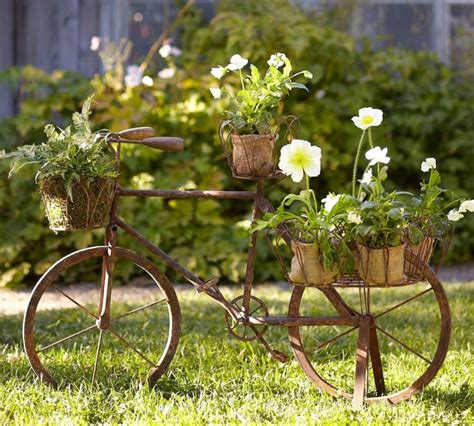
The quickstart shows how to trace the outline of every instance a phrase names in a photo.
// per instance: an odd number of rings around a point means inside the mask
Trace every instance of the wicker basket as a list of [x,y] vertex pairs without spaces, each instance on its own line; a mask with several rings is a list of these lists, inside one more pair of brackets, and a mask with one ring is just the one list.
[[335,281],[338,272],[334,269],[328,270],[324,268],[320,259],[320,252],[318,246],[313,243],[306,243],[292,240],[291,247],[294,254],[291,260],[291,269],[288,275],[290,282],[295,285],[304,286],[313,284],[316,285],[326,285]]
[[405,243],[395,247],[387,247],[380,249],[372,249],[362,245],[358,246],[358,271],[362,279],[369,285],[383,286],[399,285],[406,282],[407,278],[404,267],[404,257]]
[[85,178],[72,182],[72,199],[68,197],[66,190],[64,179],[58,177],[54,178],[40,179],[38,183],[40,192],[45,206],[46,212],[50,227],[54,231],[72,231],[97,229],[103,227],[108,217],[114,196],[115,186],[115,178],[95,178],[91,180]]

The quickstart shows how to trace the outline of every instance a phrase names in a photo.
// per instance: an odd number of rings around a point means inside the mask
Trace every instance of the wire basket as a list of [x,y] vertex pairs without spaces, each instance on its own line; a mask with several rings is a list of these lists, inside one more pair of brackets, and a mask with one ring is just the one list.
[[299,122],[297,118],[293,116],[280,118],[273,132],[262,134],[240,134],[238,130],[234,127],[231,121],[222,121],[219,127],[219,137],[224,154],[231,169],[233,177],[240,179],[256,180],[265,179],[275,179],[285,176],[277,169],[278,157],[278,142],[295,138],[299,128]]
[[45,208],[50,227],[54,231],[70,231],[91,230],[103,227],[109,215],[114,197],[115,191],[115,178],[98,178],[90,179],[82,178],[78,181],[73,181],[71,188],[72,198],[68,196],[64,179],[57,177],[41,179],[38,181],[39,189]]
[[[345,231],[342,227],[336,227],[333,231],[314,230],[312,236],[302,235],[302,231],[293,223],[287,222],[279,227],[276,231],[272,230],[267,232],[267,240],[278,261],[281,269],[287,281],[296,286],[324,287],[328,286],[339,287],[395,287],[411,285],[423,280],[425,268],[430,267],[437,273],[444,260],[452,238],[452,230],[449,226],[438,230],[424,228],[424,236],[420,243],[415,245],[410,243],[405,233],[401,232],[401,244],[396,247],[385,247],[378,249],[371,249],[361,242],[344,243]],[[324,269],[320,249],[309,241],[321,240],[323,236],[332,247],[339,248],[330,267]],[[342,250],[344,244],[346,248]]]
[[[404,238],[406,242],[406,252],[405,270],[407,275],[411,281],[420,281],[423,277],[423,271],[426,266],[430,266],[437,275],[446,257],[452,242],[453,228],[449,224],[435,223],[429,218],[424,217],[418,219],[410,224],[406,230]],[[412,229],[417,229],[422,238],[414,242],[410,234]]]

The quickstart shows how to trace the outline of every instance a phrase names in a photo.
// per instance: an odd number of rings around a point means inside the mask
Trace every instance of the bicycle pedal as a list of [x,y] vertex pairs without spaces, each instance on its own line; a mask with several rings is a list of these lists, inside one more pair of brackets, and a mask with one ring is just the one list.
[[214,287],[218,284],[220,278],[214,277],[209,280],[205,282],[201,285],[197,287],[196,288],[197,292],[200,292],[198,293],[204,292]]

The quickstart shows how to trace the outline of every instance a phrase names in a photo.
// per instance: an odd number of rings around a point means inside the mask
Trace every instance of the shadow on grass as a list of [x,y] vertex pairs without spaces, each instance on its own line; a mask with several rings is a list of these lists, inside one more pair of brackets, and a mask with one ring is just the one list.
[[454,412],[463,412],[470,409],[474,406],[474,388],[466,382],[461,385],[459,390],[447,392],[434,388],[427,387],[423,392],[423,398],[425,398],[440,408]]

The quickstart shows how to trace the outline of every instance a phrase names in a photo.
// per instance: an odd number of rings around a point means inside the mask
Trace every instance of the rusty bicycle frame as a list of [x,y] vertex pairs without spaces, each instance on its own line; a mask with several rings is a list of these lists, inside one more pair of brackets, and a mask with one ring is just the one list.
[[[366,377],[370,359],[379,398],[375,398],[373,402],[379,402],[384,399],[385,387],[381,358],[374,317],[354,310],[345,302],[335,286],[324,286],[318,287],[337,312],[339,316],[298,316],[299,297],[291,297],[289,311],[294,315],[280,316],[254,316],[250,308],[251,300],[259,300],[252,296],[256,258],[257,231],[250,233],[245,278],[242,297],[242,307],[226,299],[217,285],[219,280],[216,276],[204,280],[187,269],[118,216],[118,205],[121,197],[153,197],[165,199],[204,199],[227,200],[245,200],[252,204],[252,221],[266,213],[274,210],[270,201],[264,195],[264,180],[255,179],[255,190],[249,191],[134,189],[122,188],[116,181],[114,198],[105,235],[105,244],[107,252],[102,261],[102,273],[100,287],[99,313],[96,319],[96,325],[102,331],[111,329],[111,307],[112,283],[117,245],[117,231],[121,229],[196,288],[198,292],[207,294],[224,309],[233,321],[255,331],[255,339],[259,341],[274,358],[281,362],[287,362],[288,356],[273,348],[255,327],[278,326],[289,327],[291,345],[298,350],[302,350],[299,346],[298,326],[351,326],[350,331],[359,328],[355,361],[354,388],[352,398],[354,406],[361,406],[364,402],[366,387]],[[399,394],[393,395],[389,402],[394,403],[412,395],[430,381],[443,363],[449,342],[449,307],[442,297],[441,312],[445,319],[440,344],[429,369],[411,386]],[[121,143],[130,143],[141,144],[167,151],[183,151],[183,140],[178,138],[164,137],[135,140],[125,138],[117,133],[107,133],[104,138],[114,154],[116,171],[120,172]],[[444,296],[444,292],[434,272],[425,265],[419,265],[432,283],[435,294]],[[334,395],[340,395],[318,375],[313,381],[321,388]],[[280,228],[279,234],[286,244],[291,246],[291,236]],[[308,363],[299,359],[300,364],[307,374],[314,371]],[[378,317],[429,291],[425,291],[378,315]],[[416,256],[408,255],[408,261],[417,263]],[[300,298],[304,288],[300,287],[297,292]],[[117,144],[115,149],[111,143]]]
[[[257,180],[255,191],[178,190],[146,189],[124,189],[117,183],[109,221],[105,235],[105,244],[108,248],[108,254],[104,259],[103,271],[101,281],[99,328],[106,329],[110,326],[111,279],[113,272],[114,254],[117,243],[117,230],[120,228],[195,287],[198,292],[205,293],[223,307],[234,320],[241,323],[251,325],[275,325],[288,327],[306,325],[347,325],[358,326],[359,318],[347,305],[335,289],[331,287],[320,289],[338,312],[340,316],[324,317],[300,317],[274,316],[254,317],[249,314],[249,307],[253,285],[256,255],[257,232],[251,232],[243,292],[242,310],[238,309],[223,296],[217,285],[219,280],[215,277],[205,280],[194,274],[125,222],[117,215],[118,201],[121,197],[153,197],[167,199],[187,199],[246,200],[252,203],[252,220],[274,209],[271,203],[264,195],[263,180]],[[106,138],[109,145],[113,142],[117,143],[117,148],[113,150],[115,158],[117,172],[120,172],[120,161],[121,143],[143,143],[143,141],[126,140],[115,134],[111,134]],[[182,150],[182,141],[178,138],[168,138],[167,150]],[[258,340],[269,350],[271,354],[281,361],[283,354],[273,350],[263,336],[258,336]]]

